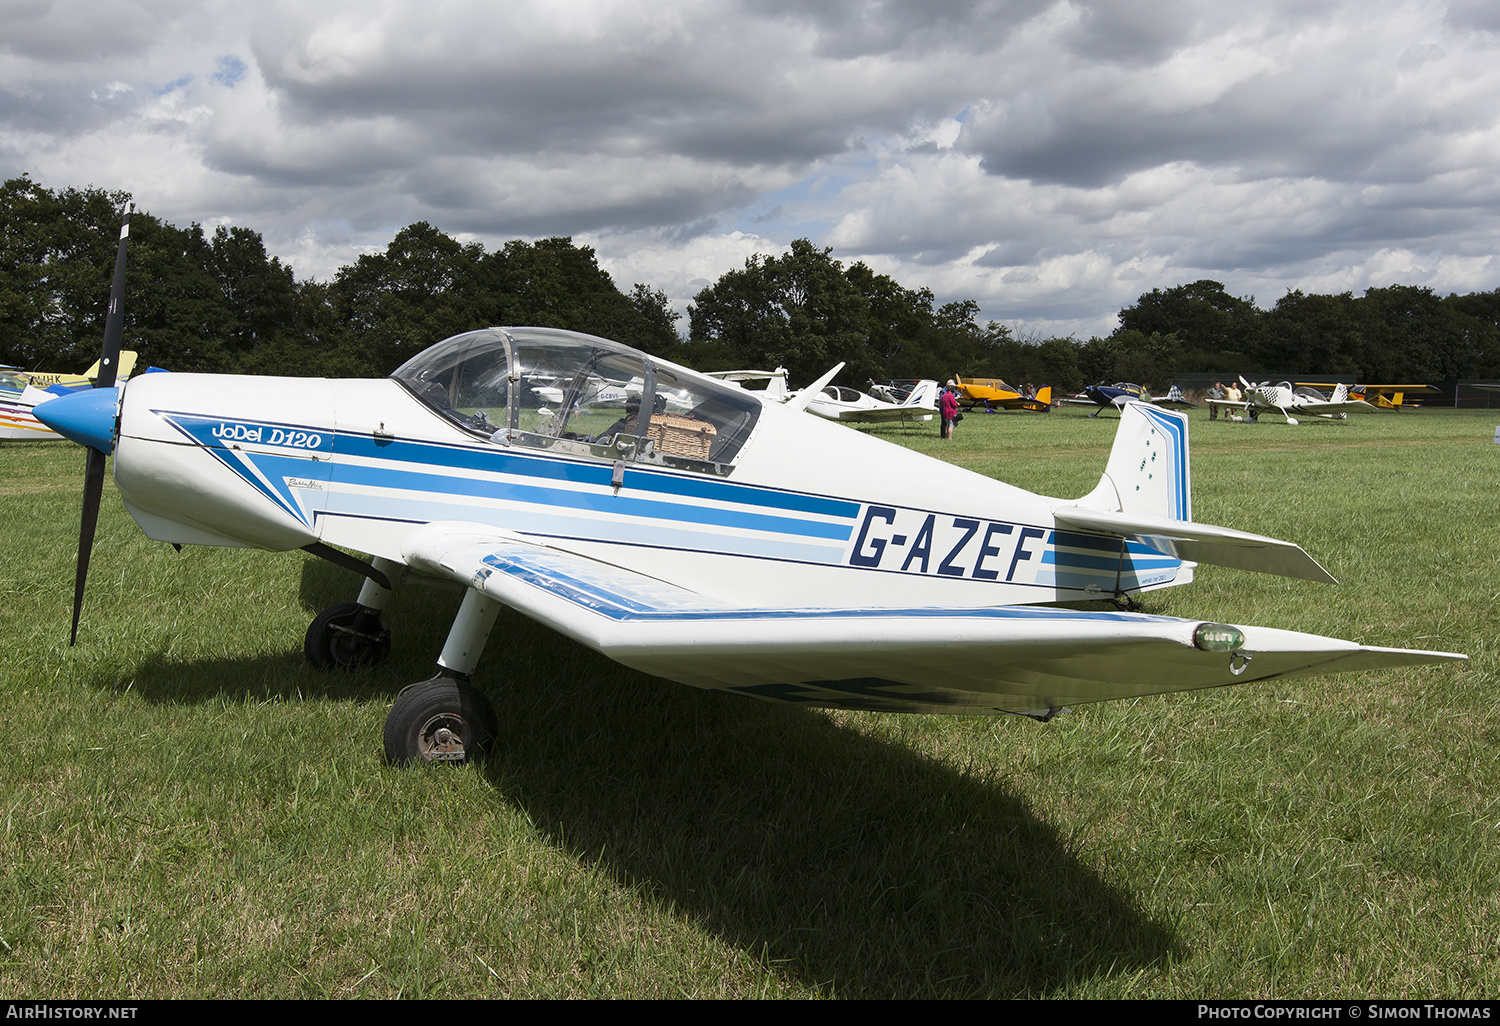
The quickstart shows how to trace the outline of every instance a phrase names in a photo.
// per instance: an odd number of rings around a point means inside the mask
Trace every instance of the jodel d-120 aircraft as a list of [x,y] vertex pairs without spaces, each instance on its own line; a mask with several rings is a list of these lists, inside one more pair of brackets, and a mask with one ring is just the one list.
[[[382,615],[402,566],[468,587],[431,679],[404,689],[387,718],[383,743],[391,761],[463,761],[494,731],[493,711],[470,682],[500,608],[505,604],[626,665],[682,683],[780,702],[869,710],[1048,715],[1071,704],[1322,672],[1401,666],[1466,658],[1448,653],[1378,648],[1303,633],[1116,611],[1080,611],[1047,603],[1127,596],[1191,582],[1197,561],[1329,582],[1331,576],[1297,545],[1192,521],[1186,417],[1142,404],[1126,405],[1105,472],[1093,492],[1076,501],[1039,496],[842,427],[608,340],[556,329],[494,327],[455,336],[418,355],[384,380],[334,380],[163,373],[45,404],[48,422],[92,448],[84,510],[97,509],[104,452],[114,451],[114,477],[127,510],[150,537],[169,543],[304,549],[364,574],[357,601],[328,608],[309,625],[305,655],[317,666],[352,667],[383,658],[391,643]],[[690,397],[685,413],[643,401],[630,410],[592,410],[589,394],[640,380],[644,395]],[[565,382],[564,402],[548,403],[526,384],[537,379]],[[75,601],[75,620],[93,531],[85,530]]]

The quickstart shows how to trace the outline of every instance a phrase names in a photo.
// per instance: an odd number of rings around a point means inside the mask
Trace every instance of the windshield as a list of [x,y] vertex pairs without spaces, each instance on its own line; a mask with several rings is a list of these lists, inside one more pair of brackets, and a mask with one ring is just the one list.
[[446,419],[500,444],[513,444],[611,460],[623,459],[725,473],[752,431],[762,405],[753,395],[652,358],[615,342],[575,332],[540,328],[489,328],[452,337],[415,356],[391,376]]
[[508,341],[503,330],[492,328],[454,336],[422,352],[400,367],[392,376],[431,408],[464,428],[488,435],[507,426],[509,375]]

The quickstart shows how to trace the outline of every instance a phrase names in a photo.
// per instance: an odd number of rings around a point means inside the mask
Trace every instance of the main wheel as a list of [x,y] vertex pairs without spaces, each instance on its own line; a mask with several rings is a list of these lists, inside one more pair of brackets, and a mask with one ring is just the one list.
[[451,678],[439,676],[407,687],[398,696],[386,720],[383,739],[387,762],[397,765],[413,762],[426,764],[442,762],[461,763],[477,755],[496,733],[498,726],[493,708],[480,692],[469,684]]
[[337,604],[325,610],[312,621],[305,636],[304,653],[310,665],[322,670],[351,669],[373,665],[384,660],[390,653],[390,639],[378,613],[365,609],[355,602]]

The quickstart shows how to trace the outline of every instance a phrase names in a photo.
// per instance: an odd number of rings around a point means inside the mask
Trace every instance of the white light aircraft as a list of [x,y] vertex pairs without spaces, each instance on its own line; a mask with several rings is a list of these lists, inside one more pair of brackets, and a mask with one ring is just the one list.
[[[383,658],[391,645],[383,615],[401,570],[457,581],[467,589],[431,679],[407,687],[394,703],[383,736],[390,761],[464,761],[494,732],[494,713],[471,681],[501,606],[509,606],[634,669],[698,687],[810,706],[935,713],[1020,713],[1045,718],[1067,705],[1323,672],[1463,660],[1464,655],[1373,647],[1316,635],[1122,611],[1081,611],[1048,603],[1128,596],[1191,582],[1198,561],[1332,583],[1332,577],[1298,545],[1192,521],[1187,423],[1183,414],[1128,403],[1099,486],[1079,500],[1039,496],[868,436],[601,338],[547,328],[489,328],[448,338],[378,381],[153,374],[45,404],[48,423],[90,447],[74,615],[75,635],[107,451],[124,506],[150,538],[172,543],[306,550],[365,576],[357,600],[324,610],[308,627],[304,652],[318,667],[353,667]],[[690,396],[690,412],[673,414],[642,403],[620,423],[568,401],[573,395],[640,379],[648,395]],[[542,376],[568,383],[553,412],[526,382]],[[118,348],[123,239],[106,345]]]
[[911,420],[931,421],[936,412],[938,385],[935,380],[921,380],[903,397],[898,399],[882,388],[885,395],[881,398],[847,387],[830,385],[830,381],[845,365],[840,363],[818,381],[801,391],[787,391],[787,369],[779,367],[774,371],[741,370],[710,372],[708,376],[744,387],[746,382],[765,380],[768,384],[757,393],[767,400],[785,403],[828,420],[850,423],[882,423]]
[[1245,393],[1245,400],[1206,399],[1209,405],[1221,408],[1245,411],[1254,419],[1261,413],[1273,410],[1282,414],[1289,425],[1300,424],[1292,412],[1340,420],[1346,419],[1348,412],[1377,412],[1377,408],[1368,402],[1348,399],[1348,386],[1341,383],[1336,386],[1331,398],[1309,386],[1294,387],[1287,381],[1273,386],[1269,382],[1253,385],[1240,377]]
[[[921,380],[901,402],[893,402],[848,387],[825,384],[820,388],[811,387],[812,397],[806,405],[807,411],[825,419],[847,423],[886,423],[911,420],[932,421],[937,409],[938,384],[934,379]],[[798,393],[793,393],[792,400],[796,400]]]

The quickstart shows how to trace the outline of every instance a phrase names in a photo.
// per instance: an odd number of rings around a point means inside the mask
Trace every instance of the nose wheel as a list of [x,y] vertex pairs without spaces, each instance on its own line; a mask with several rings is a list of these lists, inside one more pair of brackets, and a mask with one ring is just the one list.
[[467,682],[443,675],[406,687],[398,696],[387,718],[384,730],[384,747],[387,760],[394,765],[413,763],[461,763],[475,757],[493,737],[499,727],[493,708],[480,692]]
[[348,670],[374,665],[388,657],[391,647],[389,635],[378,612],[353,602],[333,606],[319,614],[309,625],[304,642],[304,656],[313,667],[325,670],[343,669]]

